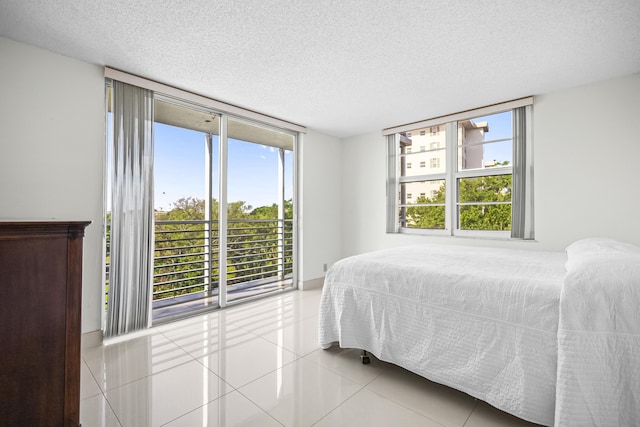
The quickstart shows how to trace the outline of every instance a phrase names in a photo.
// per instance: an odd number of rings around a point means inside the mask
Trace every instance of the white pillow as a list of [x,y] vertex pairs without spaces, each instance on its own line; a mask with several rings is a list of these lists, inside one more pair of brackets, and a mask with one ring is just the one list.
[[608,238],[586,238],[574,242],[566,248],[567,254],[571,254],[578,255],[592,253],[614,252],[633,253],[640,253],[640,247],[635,245]]
[[569,271],[586,263],[593,264],[591,263],[613,262],[619,260],[624,260],[633,262],[636,258],[640,264],[640,247],[632,244],[623,242],[608,238],[588,238],[576,241],[567,247],[566,251],[568,259],[566,267]]

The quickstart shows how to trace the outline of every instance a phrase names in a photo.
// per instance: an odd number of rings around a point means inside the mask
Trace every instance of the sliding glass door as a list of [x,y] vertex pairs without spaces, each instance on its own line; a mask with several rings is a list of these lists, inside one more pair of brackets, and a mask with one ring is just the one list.
[[154,109],[154,234],[155,241],[152,314],[154,321],[190,312],[218,306],[219,258],[217,216],[218,202],[217,197],[220,120],[218,116],[210,112],[156,98]]
[[293,158],[294,136],[286,133],[234,119],[228,119],[228,130],[227,213],[227,300],[232,301],[293,286]]
[[[155,93],[153,135],[154,255],[152,289],[152,322],[157,323],[294,287],[296,261],[294,211],[295,160],[296,133],[290,132],[227,115]],[[107,301],[108,305],[109,265],[109,212],[107,212]]]

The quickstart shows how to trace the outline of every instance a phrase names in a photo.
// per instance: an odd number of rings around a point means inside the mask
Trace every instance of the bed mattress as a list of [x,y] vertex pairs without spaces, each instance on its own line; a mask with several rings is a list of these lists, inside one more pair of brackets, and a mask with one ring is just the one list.
[[557,342],[560,297],[567,258],[565,253],[441,245],[420,245],[379,251],[344,259],[335,264],[327,273],[320,306],[319,341],[323,349],[337,343],[342,347],[365,349],[381,359],[398,365],[436,382],[458,389],[525,420],[553,426],[558,353]]

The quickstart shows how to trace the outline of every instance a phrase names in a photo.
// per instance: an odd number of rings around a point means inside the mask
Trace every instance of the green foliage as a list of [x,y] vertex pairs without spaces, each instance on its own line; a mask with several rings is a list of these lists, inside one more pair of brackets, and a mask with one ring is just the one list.
[[[160,211],[155,212],[154,291],[154,300],[166,299],[203,291],[215,291],[219,281],[219,267],[218,253],[219,241],[218,224],[219,202],[213,198],[211,204],[211,230],[206,223],[206,205],[204,200],[187,196],[172,203],[172,209],[166,212]],[[292,199],[284,202],[285,224],[278,221],[278,204],[254,208],[243,201],[229,202],[227,208],[228,229],[227,238],[227,285],[260,279],[281,278],[292,273],[293,253],[293,234],[292,230],[293,204]],[[209,254],[209,242],[212,249]]]
[[[409,227],[415,228],[436,229],[445,229],[445,206],[435,206],[414,206],[406,208],[407,222]],[[416,204],[444,204],[446,195],[445,190],[445,185],[443,184],[436,192],[433,198],[419,197],[416,200]]]
[[[467,178],[459,179],[459,201],[464,204],[460,206],[459,214],[460,230],[511,230],[511,197],[512,175],[496,175],[483,177]],[[438,206],[445,203],[445,188],[444,183],[437,191],[432,198],[418,197],[415,203],[422,206],[411,206],[406,208],[407,227],[413,228],[436,229],[445,229],[445,206]],[[486,204],[489,202],[508,202],[504,204]]]
[[[250,216],[255,219],[272,219],[278,217],[278,205],[275,203],[269,206],[264,206],[256,208],[251,211]],[[293,219],[293,203],[291,199],[284,201],[284,215],[285,219]]]
[[459,199],[461,203],[475,203],[477,204],[461,205],[460,210],[460,228],[466,230],[511,230],[511,204],[497,204],[487,205],[486,202],[511,202],[512,175],[496,175],[482,177],[459,179]]
[[[201,199],[190,197],[181,198],[172,204],[173,208],[167,212],[155,212],[155,220],[169,220],[174,221],[197,220],[205,220],[205,201]],[[214,211],[217,212],[217,201],[213,200],[215,203],[215,207]]]

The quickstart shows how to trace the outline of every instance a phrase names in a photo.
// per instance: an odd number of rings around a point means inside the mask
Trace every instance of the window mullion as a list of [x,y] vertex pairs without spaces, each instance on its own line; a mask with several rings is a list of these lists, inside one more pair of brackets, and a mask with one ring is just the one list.
[[447,151],[446,158],[447,159],[445,184],[446,192],[445,203],[446,201],[445,214],[445,228],[448,232],[452,236],[457,228],[456,213],[457,189],[455,183],[455,173],[457,170],[457,132],[457,122],[451,122],[446,124],[446,147]]
[[218,264],[219,292],[219,306],[224,308],[227,304],[227,230],[228,226],[227,221],[227,185],[228,153],[228,138],[227,140],[228,119],[226,115],[220,116],[219,178],[219,197],[218,222],[219,260]]
[[454,174],[456,179],[461,178],[470,178],[488,176],[507,175],[512,174],[512,166],[506,166],[504,167],[495,168],[477,169],[471,169],[463,171],[458,171]]
[[406,183],[424,181],[430,181],[441,180],[446,179],[447,173],[438,173],[436,174],[428,174],[412,176],[406,176],[402,177],[398,177],[399,183]]

